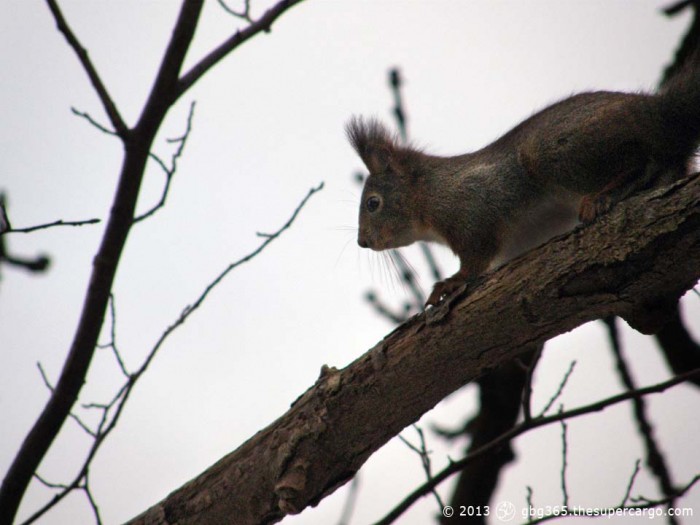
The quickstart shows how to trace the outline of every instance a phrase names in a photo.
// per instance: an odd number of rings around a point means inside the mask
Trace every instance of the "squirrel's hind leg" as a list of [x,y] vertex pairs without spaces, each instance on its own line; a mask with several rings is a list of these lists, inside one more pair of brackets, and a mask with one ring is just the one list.
[[662,163],[650,159],[642,170],[633,168],[622,171],[600,190],[583,196],[579,208],[579,218],[581,222],[588,223],[610,210],[614,204],[626,198],[632,194],[659,184],[667,184],[682,177],[687,169],[681,165],[673,163]]

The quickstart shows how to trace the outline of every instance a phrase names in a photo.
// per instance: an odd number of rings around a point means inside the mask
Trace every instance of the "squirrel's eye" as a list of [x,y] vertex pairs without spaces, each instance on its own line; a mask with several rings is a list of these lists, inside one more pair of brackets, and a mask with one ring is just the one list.
[[366,204],[367,209],[370,213],[376,211],[378,208],[380,204],[380,199],[376,196],[372,196],[367,199]]

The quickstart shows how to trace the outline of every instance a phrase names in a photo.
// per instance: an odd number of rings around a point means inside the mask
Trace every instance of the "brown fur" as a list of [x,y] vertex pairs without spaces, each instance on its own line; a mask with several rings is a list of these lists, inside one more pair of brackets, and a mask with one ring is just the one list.
[[435,287],[427,304],[436,304],[441,297],[470,279],[555,235],[573,227],[578,220],[591,221],[631,193],[683,177],[700,138],[700,75],[696,67],[689,65],[658,94],[634,94],[599,91],[578,94],[556,103],[533,115],[491,144],[476,152],[453,157],[433,157],[409,146],[404,146],[376,120],[351,119],[347,127],[348,138],[370,172],[364,187],[360,209],[358,244],[378,250],[401,247],[420,240],[446,243],[460,259],[461,267],[458,273]]

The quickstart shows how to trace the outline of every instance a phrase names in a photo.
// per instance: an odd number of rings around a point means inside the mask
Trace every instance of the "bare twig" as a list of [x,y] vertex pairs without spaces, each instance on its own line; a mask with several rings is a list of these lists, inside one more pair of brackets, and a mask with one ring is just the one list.
[[398,130],[401,138],[405,144],[408,140],[407,121],[406,114],[404,110],[401,90],[402,82],[400,71],[398,68],[392,68],[389,72],[389,82],[394,99],[394,103],[393,114],[396,120]]
[[34,258],[19,257],[8,253],[5,237],[2,235],[12,231],[12,227],[8,216],[6,204],[6,197],[4,193],[0,191],[0,263],[7,264],[23,268],[32,272],[42,272],[46,270],[50,263],[49,257],[45,255],[40,255]]
[[227,3],[223,0],[217,0],[220,6],[229,14],[238,18],[240,18],[250,23],[254,22],[251,17],[250,12],[250,0],[244,0],[244,5],[242,11],[237,11],[227,5]]
[[58,28],[73,49],[87,74],[114,128],[117,135],[124,139],[128,136],[129,132],[108,92],[91,61],[86,50],[78,40],[71,29],[66,22],[56,0],[46,0],[56,22]]
[[316,187],[311,188],[307,194],[299,204],[285,224],[275,232],[266,237],[264,241],[257,248],[247,255],[237,261],[230,264],[211,281],[193,303],[185,307],[176,321],[169,326],[161,335],[147,358],[141,367],[132,376],[133,382],[144,373],[159,349],[170,334],[186,321],[189,316],[202,305],[208,295],[232,270],[256,257],[261,252],[273,241],[291,226],[294,221],[301,210],[314,193],[320,191],[324,186],[323,182]]
[[182,136],[176,138],[168,139],[166,142],[179,144],[172,156],[170,166],[167,166],[162,159],[153,153],[149,153],[149,157],[155,161],[162,169],[166,177],[165,184],[159,202],[148,211],[134,219],[134,223],[141,221],[151,216],[157,211],[165,205],[170,188],[172,179],[177,169],[177,162],[181,156],[192,128],[192,121],[196,103],[193,101],[190,106],[185,130]]
[[112,130],[107,128],[98,122],[94,119],[86,112],[80,111],[73,107],[71,107],[72,113],[88,121],[92,126],[96,128],[100,131],[104,133],[109,135],[118,136],[117,133]]
[[[81,418],[74,413],[70,411],[69,417],[75,421],[89,436],[95,437],[96,435],[95,431],[90,428]],[[37,362],[37,368],[38,368],[44,384],[50,392],[54,392],[54,387],[50,382],[46,373],[43,367],[40,362]]]
[[0,234],[12,229],[7,212],[6,205],[6,196],[4,192],[0,192]]
[[100,219],[95,218],[91,219],[74,221],[67,221],[60,219],[52,222],[24,228],[13,228],[5,231],[1,235],[12,233],[27,233],[59,226],[74,226],[72,227],[101,223]]
[[84,478],[84,482],[81,488],[85,494],[92,510],[97,525],[102,525],[102,521],[100,513],[99,508],[94,498],[90,487],[89,478],[89,472],[86,470]]
[[640,466],[641,462],[638,458],[635,462],[634,470],[630,478],[625,493],[621,502],[619,506],[622,507],[626,504],[630,497],[633,486],[637,476],[640,471]]
[[[419,437],[420,442],[420,446],[416,446],[399,434],[398,437],[404,444],[417,454],[419,455],[427,480],[432,480],[432,470],[431,461],[429,456],[430,452],[427,450],[425,438],[423,430],[414,423],[413,427],[416,431]],[[439,494],[435,488],[431,492],[435,498],[439,508],[444,509],[444,504]]]
[[107,344],[97,345],[100,349],[110,348],[117,362],[122,373],[125,377],[129,377],[129,373],[118,349],[116,338],[116,308],[114,294],[110,294],[109,302],[110,324],[110,340]]
[[269,32],[272,25],[283,13],[292,7],[302,2],[304,0],[282,0],[269,9],[258,19],[253,22],[246,28],[237,32],[204,57],[179,79],[175,97],[178,98],[187,90],[212,67],[229,53],[253,37],[261,32]]
[[[600,509],[599,517],[606,516],[614,516],[623,511],[630,511],[655,508],[662,506],[670,506],[674,501],[687,493],[700,479],[700,475],[696,475],[686,484],[676,489],[672,496],[654,500],[641,496],[634,498],[630,500],[643,502],[636,505],[621,506]],[[586,512],[587,508],[579,510],[576,506],[570,506],[567,510],[567,515],[557,514],[550,514],[527,522],[527,525],[533,525],[553,520],[559,520],[563,518],[567,518],[580,516],[585,517],[592,517],[591,514]]]
[[[185,307],[177,319],[167,327],[153,346],[137,371],[127,375],[126,381],[108,403],[85,403],[83,407],[102,411],[101,419],[96,430],[89,433],[95,438],[79,472],[71,483],[63,486],[63,490],[57,494],[48,502],[25,521],[22,525],[29,525],[45,514],[71,492],[85,486],[89,468],[102,443],[116,426],[128,399],[136,383],[143,375],[168,337],[180,326],[184,324],[191,314],[203,304],[208,295],[224,278],[230,271],[253,258],[260,253],[273,241],[291,226],[301,210],[313,194],[323,189],[323,183],[311,189],[298,205],[288,220],[275,232],[271,234],[257,249],[235,262],[230,264],[210,283],[205,288],[192,304]],[[91,494],[86,490],[87,495],[94,512],[97,508],[94,504]],[[41,367],[39,367],[47,387],[52,388]],[[120,367],[123,373],[127,371],[120,359]],[[114,332],[112,332],[112,343],[117,340]],[[72,417],[81,424],[79,418],[71,413]],[[112,322],[114,327],[116,316],[113,312]],[[113,297],[110,303],[113,307]]]
[[64,484],[55,483],[47,481],[46,479],[42,477],[37,473],[35,473],[34,476],[40,483],[48,488],[55,489],[64,489],[68,487]]
[[558,400],[562,393],[576,365],[576,361],[575,360],[570,363],[569,367],[563,378],[559,385],[557,390],[540,413],[540,417],[541,416],[545,415],[554,404]]
[[83,48],[67,25],[55,0],[46,0],[60,30],[76,52],[124,145],[124,154],[109,219],[93,262],[88,288],[85,295],[78,323],[63,367],[52,394],[23,441],[18,452],[13,459],[0,487],[0,525],[7,525],[13,522],[22,499],[33,476],[69,415],[85,382],[104,320],[117,267],[131,228],[149,151],[156,134],[174,98],[175,84],[194,34],[203,0],[185,0],[182,5],[152,89],[133,132],[127,129]]
[[[663,454],[655,439],[653,427],[647,415],[645,401],[640,397],[632,397],[632,403],[634,416],[646,450],[646,462],[658,481],[661,490],[664,496],[671,496],[676,492]],[[623,354],[614,317],[603,319],[608,328],[612,351],[616,362],[616,367],[621,380],[628,391],[635,391],[636,387]],[[669,524],[677,523],[676,517],[668,515]]]
[[[95,257],[77,328],[61,373],[49,400],[22,443],[10,466],[0,487],[0,525],[11,525],[33,475],[71,411],[86,380],[88,369],[94,355],[106,313],[117,267],[133,223],[145,168],[154,139],[168,111],[178,98],[215,64],[239,45],[270,26],[286,9],[302,0],[282,1],[271,9],[258,21],[236,34],[208,55],[181,78],[183,64],[193,38],[203,6],[203,0],[183,0],[153,85],[133,131],[127,128],[83,47],[68,26],[55,0],[46,0],[58,27],[76,53],[103,105],[117,134],[124,144],[124,155],[108,222]],[[105,409],[85,466],[89,464],[103,440],[116,423],[131,390],[124,386]],[[66,496],[62,492],[47,507]],[[135,381],[135,374],[130,374],[127,386]],[[45,512],[45,508],[39,510],[30,520]],[[183,312],[179,324],[187,315]],[[86,474],[82,471],[78,479]]]
[[534,508],[533,501],[533,492],[532,487],[528,485],[527,487],[526,485],[526,504],[528,509]]
[[388,319],[396,324],[400,324],[404,322],[408,319],[411,307],[410,304],[400,313],[395,313],[380,300],[375,292],[370,291],[365,294],[365,298],[368,302],[375,310],[379,315]]
[[[568,428],[565,420],[560,420],[561,428],[562,450],[561,486],[563,499],[563,506],[568,507],[569,503],[569,497],[566,479],[566,473],[568,464],[567,460],[568,454],[567,431]],[[563,406],[560,406],[559,414],[563,413]]]
[[609,407],[635,398],[665,391],[694,377],[700,377],[700,368],[693,371],[679,375],[664,382],[630,392],[625,392],[599,401],[594,403],[549,416],[541,415],[533,418],[528,422],[524,421],[482,447],[460,460],[454,461],[447,467],[433,476],[432,480],[425,483],[416,489],[383,518],[376,523],[376,525],[387,525],[394,522],[401,515],[416,501],[430,492],[435,487],[443,481],[461,470],[479,457],[485,455],[522,434],[539,427],[604,410]]

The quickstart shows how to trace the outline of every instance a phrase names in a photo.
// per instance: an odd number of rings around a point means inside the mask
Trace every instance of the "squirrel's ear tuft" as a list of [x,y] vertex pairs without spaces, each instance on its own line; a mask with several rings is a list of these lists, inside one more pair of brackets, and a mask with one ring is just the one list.
[[361,158],[367,167],[371,172],[382,172],[389,164],[393,155],[396,153],[398,148],[395,139],[392,135],[381,123],[374,119],[365,120],[361,117],[353,117],[346,126],[346,134],[352,146]]

